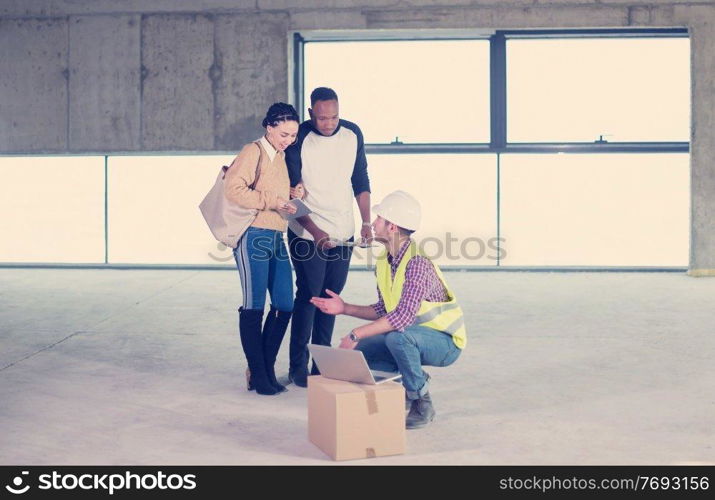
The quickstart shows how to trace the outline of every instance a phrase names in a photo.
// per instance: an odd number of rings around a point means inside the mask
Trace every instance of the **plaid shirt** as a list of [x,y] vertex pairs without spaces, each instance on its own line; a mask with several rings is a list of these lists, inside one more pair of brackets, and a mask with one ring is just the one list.
[[[416,255],[408,262],[405,273],[405,280],[400,299],[396,308],[388,314],[385,308],[384,300],[378,286],[378,302],[372,305],[379,318],[385,316],[395,330],[404,331],[405,327],[413,324],[422,301],[435,302],[445,302],[449,300],[447,292],[437,274],[431,261],[424,257]],[[396,258],[388,254],[387,259],[391,269],[391,276],[393,280],[398,267],[409,247],[411,240],[407,240],[401,248]]]

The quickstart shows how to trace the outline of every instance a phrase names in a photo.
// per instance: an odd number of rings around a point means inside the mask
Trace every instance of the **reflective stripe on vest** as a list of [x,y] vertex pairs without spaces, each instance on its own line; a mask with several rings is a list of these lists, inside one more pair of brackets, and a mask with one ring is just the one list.
[[[422,301],[413,324],[432,328],[450,334],[455,344],[460,348],[464,348],[467,342],[463,313],[453,293],[447,284],[438,266],[432,263],[438,277],[445,288],[449,299],[447,302],[434,302]],[[387,259],[387,252],[383,253],[378,259],[376,267],[376,273],[378,286],[384,302],[386,311],[391,312],[396,308],[400,300],[405,280],[405,275],[408,261],[418,254],[416,243],[412,241],[396,271],[394,279],[392,279],[390,265]]]

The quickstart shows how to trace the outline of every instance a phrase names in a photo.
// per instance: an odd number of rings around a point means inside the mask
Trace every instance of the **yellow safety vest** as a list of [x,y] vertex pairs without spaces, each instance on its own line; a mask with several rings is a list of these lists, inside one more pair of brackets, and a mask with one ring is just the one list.
[[[448,286],[441,271],[438,266],[432,263],[439,278],[446,290],[450,301],[444,302],[434,302],[422,301],[419,308],[414,324],[431,328],[450,334],[456,346],[462,349],[466,346],[467,339],[462,309],[457,302],[454,294]],[[391,276],[390,264],[387,259],[388,252],[386,251],[379,257],[376,266],[376,273],[378,288],[382,296],[387,313],[393,311],[399,303],[402,293],[407,265],[411,258],[418,254],[417,247],[414,241],[412,241],[397,269],[393,280]]]

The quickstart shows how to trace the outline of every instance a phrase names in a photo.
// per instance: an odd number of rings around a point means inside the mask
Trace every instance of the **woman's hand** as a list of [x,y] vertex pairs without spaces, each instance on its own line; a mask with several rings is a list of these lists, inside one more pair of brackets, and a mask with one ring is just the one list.
[[286,200],[282,198],[278,197],[275,206],[275,210],[282,214],[290,215],[296,213],[297,207],[290,203]]
[[342,298],[337,294],[329,289],[326,289],[326,293],[332,298],[313,297],[309,301],[325,314],[336,315],[343,314],[345,311],[345,304]]
[[290,198],[292,199],[297,198],[302,200],[305,196],[306,192],[303,183],[301,183],[303,182],[299,183],[294,187],[290,188]]

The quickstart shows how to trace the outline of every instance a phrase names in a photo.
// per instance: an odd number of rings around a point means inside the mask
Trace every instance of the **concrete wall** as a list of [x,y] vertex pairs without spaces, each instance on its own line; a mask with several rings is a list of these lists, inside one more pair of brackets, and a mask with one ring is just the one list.
[[715,19],[715,0],[232,0],[85,0],[2,0],[0,7],[0,153],[60,153],[77,152],[234,150],[259,133],[260,116],[271,102],[288,99],[288,30],[310,29],[529,28],[592,27],[688,27],[691,35],[692,63],[692,216],[690,273],[694,275],[715,275]]

